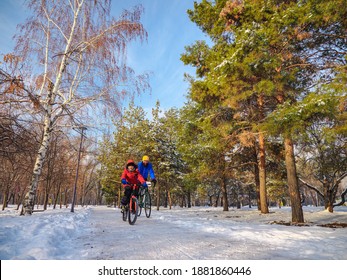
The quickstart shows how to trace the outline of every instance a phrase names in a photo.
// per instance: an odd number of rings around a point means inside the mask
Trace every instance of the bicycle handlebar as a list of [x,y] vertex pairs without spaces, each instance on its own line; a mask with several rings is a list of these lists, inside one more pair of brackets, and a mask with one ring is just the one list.
[[[129,186],[133,189],[135,188],[133,187],[145,188],[141,185],[143,184],[138,183],[136,184],[125,184],[125,186]],[[147,183],[146,181],[148,187],[152,187],[154,188],[156,184],[156,182],[147,181]]]
[[156,184],[156,182],[148,181],[146,181],[148,187],[153,187],[154,188]]
[[134,190],[137,186],[138,188],[142,185],[140,184],[125,184],[122,186],[126,187],[127,186],[131,187],[132,190]]

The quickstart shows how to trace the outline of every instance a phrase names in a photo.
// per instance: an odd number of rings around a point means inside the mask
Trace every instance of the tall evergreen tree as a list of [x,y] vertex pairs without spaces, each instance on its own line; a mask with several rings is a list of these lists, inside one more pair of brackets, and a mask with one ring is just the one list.
[[[253,131],[258,133],[259,137],[260,163],[259,167],[260,175],[263,171],[264,144],[262,123],[267,122],[267,116],[281,106],[292,106],[311,92],[313,88],[330,81],[335,77],[339,65],[344,65],[345,44],[346,36],[346,8],[341,0],[333,7],[333,1],[250,1],[231,1],[221,0],[212,2],[204,0],[200,4],[195,3],[193,11],[189,11],[190,18],[205,32],[210,36],[214,46],[210,47],[198,41],[194,46],[187,48],[187,53],[181,57],[183,61],[197,67],[198,80],[192,81],[191,96],[197,101],[203,103],[209,103],[213,102],[227,106],[231,106],[248,119]],[[293,130],[290,125],[281,130],[284,145],[288,184],[292,208],[292,222],[303,222],[303,217],[294,152]],[[337,8],[341,9],[337,12],[331,13]]]

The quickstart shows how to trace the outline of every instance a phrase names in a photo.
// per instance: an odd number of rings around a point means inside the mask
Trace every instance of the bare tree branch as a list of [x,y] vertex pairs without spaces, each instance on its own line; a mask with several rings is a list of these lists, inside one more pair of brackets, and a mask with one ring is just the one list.
[[310,189],[314,190],[321,198],[324,198],[324,195],[315,187],[304,181],[303,179],[299,178],[298,178],[300,182],[304,184],[304,185]]

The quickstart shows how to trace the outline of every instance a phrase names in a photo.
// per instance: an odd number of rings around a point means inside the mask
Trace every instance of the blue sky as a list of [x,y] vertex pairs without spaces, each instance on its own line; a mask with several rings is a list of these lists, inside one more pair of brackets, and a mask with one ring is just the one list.
[[[207,38],[189,18],[186,11],[193,8],[194,0],[112,0],[112,7],[115,12],[113,14],[116,18],[122,9],[126,8],[130,8],[140,3],[144,8],[144,13],[142,17],[142,22],[148,33],[148,41],[142,43],[138,40],[130,43],[128,51],[128,64],[139,74],[147,71],[152,73],[150,79],[151,93],[147,92],[136,98],[135,103],[142,106],[149,113],[159,99],[162,109],[168,109],[172,107],[181,107],[186,100],[186,95],[189,87],[188,83],[184,80],[184,73],[194,74],[195,70],[189,66],[185,66],[180,60],[181,53],[184,53],[184,47],[192,44],[197,40],[208,40]],[[5,53],[11,51],[13,44],[12,38],[16,31],[16,26],[25,20],[25,7],[23,6],[24,0],[0,0],[0,53]]]

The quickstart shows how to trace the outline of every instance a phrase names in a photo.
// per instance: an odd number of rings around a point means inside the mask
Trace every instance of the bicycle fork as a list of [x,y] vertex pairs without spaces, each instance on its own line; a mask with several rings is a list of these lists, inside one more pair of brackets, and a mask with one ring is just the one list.
[[[136,210],[136,207],[138,207],[136,203],[134,203],[133,199],[137,198],[133,195],[132,194],[129,205],[129,209],[130,213],[132,213],[133,209],[136,213],[137,208]],[[134,207],[135,206],[135,209],[132,208],[134,208]]]

